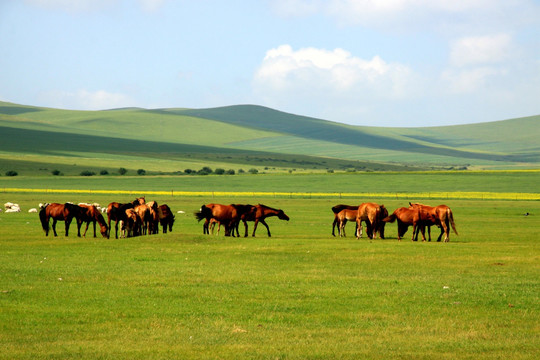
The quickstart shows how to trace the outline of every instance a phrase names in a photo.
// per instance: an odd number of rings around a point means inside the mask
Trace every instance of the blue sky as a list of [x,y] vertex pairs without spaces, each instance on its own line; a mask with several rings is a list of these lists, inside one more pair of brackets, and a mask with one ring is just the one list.
[[180,107],[201,108],[241,104],[257,104],[296,114],[356,125],[413,127],[483,122],[540,114],[540,1],[525,0],[234,0],[0,0],[0,100],[30,105],[86,110],[95,110],[134,106],[146,108]]

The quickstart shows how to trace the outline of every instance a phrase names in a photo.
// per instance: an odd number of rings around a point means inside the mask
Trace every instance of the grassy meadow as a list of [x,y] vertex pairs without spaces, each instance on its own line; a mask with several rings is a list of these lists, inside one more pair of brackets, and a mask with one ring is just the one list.
[[[20,203],[23,213],[0,213],[0,359],[389,359],[537,359],[540,355],[540,249],[538,242],[540,207],[539,200],[463,199],[458,194],[465,191],[540,194],[539,172],[404,173],[357,174],[151,177],[34,177],[0,178],[0,203],[10,201]],[[97,237],[76,238],[73,224],[69,237],[45,237],[36,214],[26,212],[40,202],[96,202],[127,201],[148,191],[147,199],[168,204],[177,215],[172,233],[116,240]],[[398,243],[396,224],[387,224],[386,239],[353,238],[354,225],[348,224],[348,238],[331,237],[332,206],[338,203],[358,204],[367,200],[382,203],[391,211],[413,199],[432,204],[444,203],[452,207],[459,235],[451,233],[449,243],[410,241],[410,232]],[[262,203],[282,209],[291,217],[289,222],[268,218],[273,237],[267,238],[264,226],[259,226],[256,237],[238,238],[202,234],[202,224],[197,222],[192,213],[208,202],[225,203]],[[420,193],[434,193],[446,191],[447,197],[415,198]],[[339,195],[309,196],[308,192],[344,192]],[[198,192],[190,196],[165,192],[170,190]],[[273,194],[280,190],[303,193],[297,196]],[[376,196],[394,191],[401,196]],[[263,189],[267,194],[245,193]],[[62,234],[63,222],[57,226]]]

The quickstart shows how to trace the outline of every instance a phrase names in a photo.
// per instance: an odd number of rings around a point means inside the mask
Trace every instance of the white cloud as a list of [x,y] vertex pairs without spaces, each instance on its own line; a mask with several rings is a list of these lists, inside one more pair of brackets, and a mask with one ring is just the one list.
[[511,46],[512,38],[507,34],[499,34],[491,36],[484,36],[468,37],[462,38],[454,42],[451,47],[450,60],[452,65],[461,67],[462,66],[501,62],[507,58],[511,52]]
[[289,45],[282,45],[267,52],[254,76],[253,85],[255,92],[263,104],[285,110],[291,109],[302,114],[314,116],[323,116],[332,114],[333,120],[351,123],[353,118],[371,113],[376,108],[392,101],[400,102],[417,96],[418,80],[410,68],[402,64],[388,62],[378,56],[368,59],[357,58],[344,49],[329,50],[314,48],[304,48],[295,50]]
[[51,91],[44,93],[39,96],[41,101],[50,105],[51,107],[67,109],[84,110],[101,110],[135,106],[135,101],[125,94],[108,92],[104,90],[100,90],[92,92],[84,89],[81,89],[74,92],[58,91]]
[[359,58],[342,49],[329,50],[313,48],[304,48],[294,51],[290,45],[283,45],[268,51],[261,65],[255,75],[255,83],[258,88],[273,91],[280,91],[303,90],[313,92],[316,88],[326,93],[343,93],[361,90],[375,92],[384,97],[400,97],[406,94],[407,83],[411,75],[410,69],[404,65],[388,63],[378,56],[368,60]]

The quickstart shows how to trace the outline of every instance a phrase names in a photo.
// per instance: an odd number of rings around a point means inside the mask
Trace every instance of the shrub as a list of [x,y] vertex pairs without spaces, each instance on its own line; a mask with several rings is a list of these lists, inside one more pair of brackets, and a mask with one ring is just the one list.
[[204,167],[200,170],[199,169],[199,173],[203,173],[210,174],[214,171],[209,167],[206,166]]
[[80,175],[83,176],[91,176],[95,175],[95,172],[94,172],[87,170],[85,170],[81,172]]
[[234,169],[230,169],[226,171],[226,174],[229,175],[235,175],[235,171]]
[[109,174],[107,170],[101,170],[100,175],[108,175]]
[[143,169],[138,169],[137,172],[138,175],[145,175],[146,173],[147,172]]
[[220,168],[215,168],[217,169],[213,172],[216,173],[214,174],[221,175],[225,174],[225,169]]
[[252,174],[256,174],[260,171],[256,170],[258,169],[252,168],[247,171]]
[[184,172],[186,174],[190,174],[195,173],[195,171],[191,169],[187,168],[189,169],[185,169]]
[[16,176],[19,174],[15,171],[11,170],[9,171],[8,171],[4,174],[7,176]]
[[243,174],[246,172],[242,169],[239,169],[238,172],[239,174]]
[[52,171],[51,170],[52,175],[57,176],[62,175],[61,171],[57,169],[56,169]]
[[120,175],[125,175],[128,171],[128,170],[122,167],[118,169],[118,171]]

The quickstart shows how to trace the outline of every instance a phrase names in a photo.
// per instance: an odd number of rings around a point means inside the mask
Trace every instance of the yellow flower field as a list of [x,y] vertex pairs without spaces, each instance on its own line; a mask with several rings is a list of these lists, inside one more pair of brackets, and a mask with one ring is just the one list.
[[191,196],[232,197],[264,197],[317,198],[381,198],[404,199],[418,198],[451,199],[474,199],[497,200],[540,200],[540,193],[502,192],[398,192],[394,193],[386,192],[375,193],[365,192],[272,192],[246,192],[208,191],[169,191],[105,190],[51,189],[4,188],[2,192],[11,193],[55,193],[78,194],[117,194],[138,195],[142,194],[149,195]]

